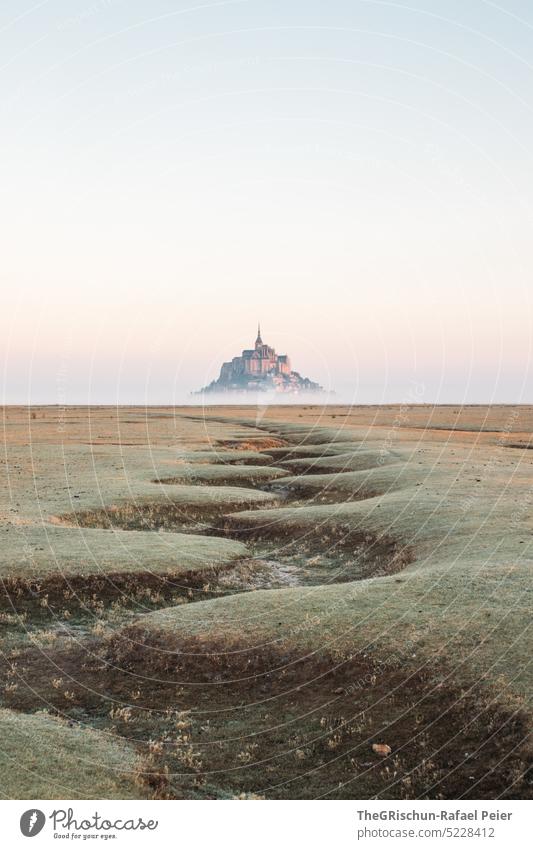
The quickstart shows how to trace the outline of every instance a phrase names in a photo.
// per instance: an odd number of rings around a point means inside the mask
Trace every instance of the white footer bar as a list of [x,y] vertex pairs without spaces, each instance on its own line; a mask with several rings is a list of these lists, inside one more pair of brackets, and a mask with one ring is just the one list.
[[424,847],[511,846],[515,849],[533,845],[532,834],[533,803],[484,801],[477,802],[275,801],[250,800],[226,801],[64,801],[0,802],[3,846],[30,845],[34,847],[85,845],[128,847],[230,847],[234,849],[281,849],[285,847],[323,848],[328,846],[343,847]]

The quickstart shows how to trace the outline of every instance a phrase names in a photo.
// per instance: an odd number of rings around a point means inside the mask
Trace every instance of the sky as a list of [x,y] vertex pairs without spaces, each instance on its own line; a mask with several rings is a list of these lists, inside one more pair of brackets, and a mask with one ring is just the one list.
[[1,286],[0,353],[3,403],[183,403],[192,391],[217,377],[221,363],[253,344],[259,319],[264,341],[290,356],[294,368],[350,403],[518,403],[533,402],[532,169],[533,129],[533,4],[516,0],[410,0],[406,3],[365,0],[4,0],[0,7],[0,193]]

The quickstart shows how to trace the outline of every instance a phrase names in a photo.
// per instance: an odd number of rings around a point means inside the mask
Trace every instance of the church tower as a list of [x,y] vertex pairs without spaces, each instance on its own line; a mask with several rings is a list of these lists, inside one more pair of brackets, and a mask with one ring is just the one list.
[[263,343],[262,341],[260,328],[260,324],[258,322],[258,334],[255,343],[255,349],[258,350],[262,347]]

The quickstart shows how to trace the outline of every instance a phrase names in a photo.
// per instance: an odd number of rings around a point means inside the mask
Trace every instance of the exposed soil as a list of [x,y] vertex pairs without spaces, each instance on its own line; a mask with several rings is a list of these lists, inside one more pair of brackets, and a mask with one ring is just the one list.
[[0,612],[5,614],[0,620],[0,632],[12,629],[14,625],[25,631],[33,627],[44,628],[63,620],[69,624],[89,623],[106,616],[111,609],[115,623],[119,622],[120,614],[143,613],[177,604],[210,598],[247,589],[236,577],[234,588],[231,578],[238,566],[230,563],[185,571],[153,572],[146,571],[64,576],[58,573],[35,580],[16,577],[4,579],[0,588]]
[[271,503],[261,502],[257,503],[244,501],[240,504],[207,503],[200,505],[177,504],[170,502],[134,503],[128,502],[103,508],[83,510],[56,517],[58,523],[90,528],[161,531],[161,530],[198,533],[203,529],[209,528],[214,520],[221,517],[230,510],[249,510],[262,507],[271,506],[276,499],[273,494]]
[[[382,663],[369,655],[340,660],[322,654],[300,659],[287,645],[251,653],[245,643],[222,654],[219,646],[206,641],[172,644],[167,633],[148,633],[136,625],[111,640],[87,640],[82,646],[56,647],[45,652],[33,648],[2,664],[0,680],[7,686],[5,703],[13,709],[31,711],[44,707],[75,722],[118,734],[134,742],[145,759],[144,781],[156,798],[223,798],[256,795],[269,798],[500,798],[527,798],[532,798],[531,754],[526,744],[527,722],[520,709],[499,707],[479,686],[463,691],[449,681],[445,668],[437,665],[410,673],[404,666]],[[372,749],[373,744],[389,745],[391,753],[383,758]]]
[[[296,523],[291,527],[281,526],[277,523],[272,523],[259,528],[244,525],[238,516],[226,515],[217,525],[217,533],[224,532],[227,536],[240,541],[253,541],[261,552],[261,546],[276,544],[276,559],[299,558],[328,558],[337,562],[341,571],[343,562],[357,562],[357,577],[364,578],[394,574],[404,569],[412,560],[413,555],[409,547],[403,546],[393,539],[384,535],[378,538],[369,533],[351,531],[341,526],[300,531]],[[345,580],[355,580],[353,575]]]
[[268,435],[270,436],[266,436],[248,437],[244,439],[234,440],[218,440],[217,445],[225,448],[263,452],[269,449],[286,447],[291,444],[284,439]]
[[[202,480],[200,477],[194,478],[185,475],[181,477],[178,475],[153,480],[152,483],[159,483],[165,485],[189,485],[193,484],[196,486],[233,486],[255,488],[263,489],[270,479],[267,476],[259,474],[255,475],[251,472],[243,471],[243,475],[228,475],[227,477],[223,475]],[[276,475],[272,474],[272,480],[275,480]],[[239,464],[233,464],[233,468]]]

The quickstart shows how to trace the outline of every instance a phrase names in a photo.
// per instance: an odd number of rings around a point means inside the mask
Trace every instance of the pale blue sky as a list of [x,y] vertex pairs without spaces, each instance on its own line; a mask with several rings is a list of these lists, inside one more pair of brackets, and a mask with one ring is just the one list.
[[409,3],[282,0],[207,3],[116,0],[29,2],[18,0],[0,6],[1,186],[2,280],[5,308],[0,320],[5,402],[175,402],[216,375],[221,361],[253,343],[257,318],[261,318],[265,340],[290,355],[296,368],[355,402],[402,401],[416,380],[425,401],[533,401],[531,374],[532,308],[531,216],[533,127],[533,5],[523,2],[415,0]]

